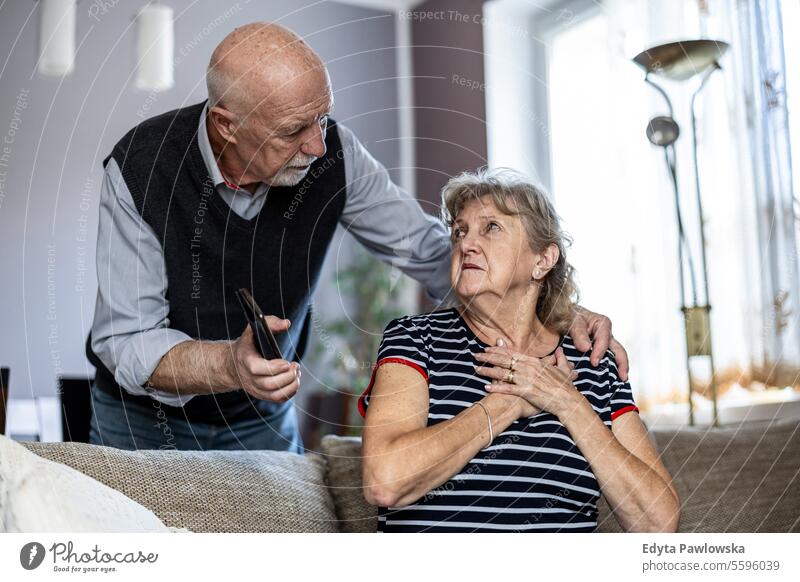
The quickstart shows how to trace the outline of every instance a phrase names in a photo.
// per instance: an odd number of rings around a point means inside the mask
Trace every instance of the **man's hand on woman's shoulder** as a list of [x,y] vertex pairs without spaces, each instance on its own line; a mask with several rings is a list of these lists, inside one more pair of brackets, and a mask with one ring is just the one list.
[[588,310],[576,305],[576,314],[569,332],[577,349],[584,352],[591,350],[590,361],[593,367],[597,367],[608,349],[613,352],[617,362],[619,374],[622,380],[627,381],[629,368],[628,357],[626,350],[612,335],[612,323],[608,317]]

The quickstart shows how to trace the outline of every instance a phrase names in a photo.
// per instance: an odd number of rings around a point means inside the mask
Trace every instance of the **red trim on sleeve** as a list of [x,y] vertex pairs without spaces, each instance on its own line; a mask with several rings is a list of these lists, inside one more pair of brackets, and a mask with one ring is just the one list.
[[398,363],[406,365],[415,369],[423,376],[426,382],[428,382],[428,375],[422,367],[412,361],[397,357],[388,357],[380,360],[374,365],[368,386],[358,400],[358,410],[362,417],[365,417],[366,411],[365,399],[370,393],[374,383],[376,372],[378,367],[386,363]]
[[621,415],[627,412],[634,411],[639,412],[638,406],[633,405],[629,405],[622,408],[611,414],[611,419],[612,421]]

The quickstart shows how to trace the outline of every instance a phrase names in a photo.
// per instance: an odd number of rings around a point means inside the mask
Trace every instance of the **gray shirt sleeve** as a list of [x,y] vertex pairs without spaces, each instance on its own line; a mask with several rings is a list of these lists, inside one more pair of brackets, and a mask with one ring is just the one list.
[[163,356],[175,345],[193,338],[180,331],[169,328],[166,266],[161,246],[154,232],[137,211],[116,161],[111,158],[105,168],[100,197],[96,265],[98,280],[98,291],[92,328],[92,349],[114,376],[118,384],[131,394],[148,395],[168,405],[181,406],[193,398],[192,394],[179,395],[167,392],[153,390],[144,386]]
[[450,289],[449,275],[451,248],[449,234],[441,221],[425,212],[415,198],[392,182],[387,169],[371,155],[350,129],[337,123],[344,154],[347,189],[347,201],[340,221],[348,232],[380,259],[396,267],[422,284],[431,300],[440,301],[446,298]]

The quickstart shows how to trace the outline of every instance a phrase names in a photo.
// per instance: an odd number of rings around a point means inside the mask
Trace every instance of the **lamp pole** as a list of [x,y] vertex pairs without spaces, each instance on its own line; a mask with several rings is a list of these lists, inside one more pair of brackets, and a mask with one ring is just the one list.
[[[709,278],[706,251],[705,226],[700,183],[698,159],[696,100],[711,75],[720,68],[718,60],[728,48],[727,43],[705,39],[699,39],[664,44],[645,50],[632,60],[645,70],[645,81],[662,95],[669,109],[669,116],[657,116],[648,123],[647,136],[652,143],[663,148],[665,161],[669,171],[674,195],[678,230],[678,255],[681,302],[686,340],[686,358],[689,387],[689,424],[694,426],[693,379],[690,359],[695,356],[705,356],[709,357],[710,373],[709,389],[713,406],[712,426],[719,426],[716,378],[711,338]],[[679,126],[674,120],[672,104],[666,91],[650,78],[651,73],[674,80],[683,81],[702,73],[700,84],[691,96],[692,151],[694,167],[695,189],[698,217],[702,274],[703,278],[704,304],[698,302],[698,289],[691,251],[686,238],[681,212],[678,179],[677,181],[675,143],[679,135]],[[687,260],[690,276],[692,305],[687,305],[685,291],[686,279],[684,267],[684,252]]]
[[710,388],[712,399],[712,426],[719,426],[716,379],[711,336],[710,317],[710,302],[709,281],[706,250],[705,227],[705,222],[702,202],[698,156],[697,121],[696,114],[696,99],[710,77],[715,71],[721,68],[716,60],[703,77],[698,87],[692,95],[690,104],[691,116],[694,173],[695,181],[695,189],[700,235],[701,264],[703,274],[704,294],[706,301],[705,308],[707,312],[704,318],[709,324],[706,331],[707,337],[710,372]]

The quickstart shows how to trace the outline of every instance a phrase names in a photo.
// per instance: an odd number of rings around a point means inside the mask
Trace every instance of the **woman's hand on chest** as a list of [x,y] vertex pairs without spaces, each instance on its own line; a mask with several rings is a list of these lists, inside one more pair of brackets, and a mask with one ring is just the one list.
[[543,410],[560,417],[582,401],[584,397],[573,384],[578,375],[566,358],[561,347],[557,348],[554,356],[539,358],[513,351],[504,346],[490,346],[483,352],[475,354],[475,358],[482,364],[476,367],[477,374],[493,379],[486,387],[488,392],[518,396],[522,398],[538,411]]

